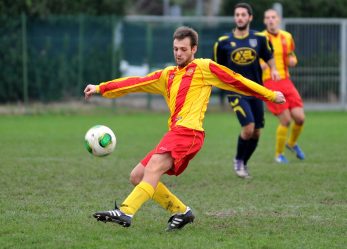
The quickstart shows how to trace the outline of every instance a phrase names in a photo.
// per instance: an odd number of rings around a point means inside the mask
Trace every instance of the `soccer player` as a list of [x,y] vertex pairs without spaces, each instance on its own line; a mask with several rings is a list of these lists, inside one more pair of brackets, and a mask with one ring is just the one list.
[[[275,80],[279,78],[274,61],[271,48],[267,39],[264,35],[250,29],[250,24],[253,18],[253,12],[251,6],[246,3],[237,3],[234,8],[234,19],[236,26],[232,32],[222,36],[218,39],[214,46],[214,60],[218,63],[227,67],[262,86],[262,70],[260,64],[260,58],[267,62],[271,69],[271,73],[270,77]],[[234,169],[236,174],[242,178],[250,178],[247,165],[248,161],[256,149],[260,136],[261,130],[264,126],[264,107],[262,101],[252,96],[247,96],[232,91],[227,93],[228,101],[236,114],[242,128],[237,143],[236,155],[234,159]]]
[[249,95],[253,95],[261,99],[282,103],[286,101],[281,93],[269,90],[216,63],[209,59],[195,59],[194,56],[197,51],[198,41],[198,34],[192,29],[184,26],[178,28],[173,34],[173,52],[177,66],[170,66],[141,77],[125,77],[101,83],[97,85],[88,84],[84,91],[86,99],[97,93],[108,98],[114,98],[135,92],[144,92],[162,95],[169,107],[170,115],[168,122],[169,130],[163,137],[156,147],[145,156],[142,161],[135,166],[130,175],[130,181],[135,186],[133,190],[123,202],[118,209],[117,204],[114,210],[97,212],[93,215],[97,220],[107,222],[114,222],[126,227],[131,225],[132,217],[145,202],[152,199],[173,214],[168,222],[167,230],[177,230],[194,221],[192,210],[170,191],[160,179],[163,174],[174,175],[178,176],[184,171],[190,161],[202,147],[204,140],[203,120],[211,92],[212,86]]
[[[280,81],[273,81],[271,78],[268,67],[264,63],[262,66],[264,70],[263,75],[264,85],[268,88],[273,90],[280,91],[285,95],[287,102],[283,105],[274,105],[270,102],[266,102],[269,110],[279,118],[279,124],[276,132],[275,161],[279,163],[288,163],[288,161],[284,154],[285,146],[291,151],[295,153],[297,158],[304,161],[305,155],[297,143],[299,137],[303,128],[305,118],[302,100],[290,77],[289,71],[289,67],[294,67],[297,63],[297,58],[294,52],[295,48],[294,39],[290,33],[280,29],[280,17],[276,10],[270,9],[265,11],[264,16],[264,22],[266,26],[266,30],[264,32],[271,42],[273,46],[275,63],[280,75]],[[288,128],[291,131],[287,141]],[[290,127],[292,119],[294,121]]]

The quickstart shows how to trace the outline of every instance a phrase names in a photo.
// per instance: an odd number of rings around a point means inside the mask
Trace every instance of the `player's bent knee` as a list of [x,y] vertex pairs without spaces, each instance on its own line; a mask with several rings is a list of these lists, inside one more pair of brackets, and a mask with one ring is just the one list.
[[144,172],[145,168],[144,167],[140,162],[132,171],[130,174],[130,178],[129,179],[131,183],[135,186],[139,184],[142,180],[144,175]]
[[295,124],[299,125],[303,125],[305,120],[305,116],[303,115],[295,115],[297,116],[293,116],[293,121],[294,119]]
[[252,138],[254,135],[255,129],[254,131],[254,126],[252,127],[245,127],[242,129],[241,136],[242,138],[247,140]]
[[131,183],[135,186],[139,184],[141,181],[143,177],[140,176],[135,173],[131,172],[130,174],[130,178],[129,179]]
[[296,125],[302,126],[304,123],[304,119],[297,119],[299,120],[295,120]]

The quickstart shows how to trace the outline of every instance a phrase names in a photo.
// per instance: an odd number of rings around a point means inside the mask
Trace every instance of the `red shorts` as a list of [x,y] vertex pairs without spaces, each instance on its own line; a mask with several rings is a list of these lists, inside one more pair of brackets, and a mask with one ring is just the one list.
[[283,93],[287,101],[283,104],[276,104],[272,102],[268,101],[266,103],[267,106],[270,112],[271,112],[275,115],[277,115],[281,114],[284,110],[289,109],[291,109],[297,107],[303,107],[303,102],[300,96],[300,95],[292,82],[288,77],[287,79],[283,79],[278,81],[271,80],[267,80],[264,82],[264,86],[272,90],[279,91]]
[[172,168],[165,173],[171,175],[178,175],[182,173],[186,168],[189,162],[198,152],[202,147],[204,140],[204,132],[190,129],[184,127],[178,126],[167,132],[156,147],[146,155],[146,156],[141,162],[145,167],[153,154],[160,154],[170,152],[174,160],[174,164]]

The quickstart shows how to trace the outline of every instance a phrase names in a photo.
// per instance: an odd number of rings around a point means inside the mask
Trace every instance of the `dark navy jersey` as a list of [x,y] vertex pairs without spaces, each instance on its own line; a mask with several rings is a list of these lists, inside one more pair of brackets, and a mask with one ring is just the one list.
[[218,63],[225,66],[249,79],[254,81],[262,85],[262,71],[259,60],[261,58],[266,62],[274,57],[268,40],[264,35],[259,32],[252,30],[250,30],[248,35],[244,37],[235,37],[232,32],[223,36],[219,37],[218,41],[214,44],[214,60]]

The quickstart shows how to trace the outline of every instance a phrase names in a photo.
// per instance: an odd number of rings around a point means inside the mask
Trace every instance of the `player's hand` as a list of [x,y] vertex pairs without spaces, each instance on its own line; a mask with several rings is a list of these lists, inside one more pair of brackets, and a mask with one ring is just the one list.
[[276,91],[274,91],[276,95],[274,102],[274,103],[281,104],[285,103],[286,101],[286,100],[282,92]]
[[272,80],[276,81],[279,80],[280,80],[280,75],[278,71],[276,70],[278,69],[272,69],[271,72],[271,76]]
[[287,64],[289,67],[293,67],[297,64],[297,60],[294,56],[290,55],[289,55],[287,59]]
[[96,93],[96,85],[89,84],[89,86],[88,84],[84,90],[85,98],[86,99],[87,99],[91,97],[92,95]]

